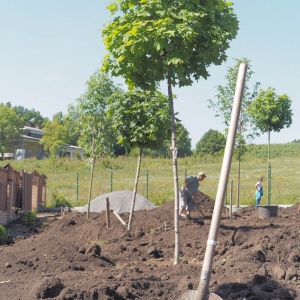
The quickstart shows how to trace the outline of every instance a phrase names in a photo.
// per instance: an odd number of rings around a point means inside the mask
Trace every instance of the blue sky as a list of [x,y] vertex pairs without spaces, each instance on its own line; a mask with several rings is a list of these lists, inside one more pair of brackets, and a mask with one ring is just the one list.
[[[60,111],[67,113],[68,105],[73,103],[86,89],[85,83],[98,68],[105,53],[100,30],[109,19],[109,14],[106,8],[111,0],[51,0],[12,0],[0,0],[0,102],[10,102],[14,105],[21,105],[29,109],[33,108],[51,119],[54,114]],[[209,68],[210,78],[196,82],[191,87],[175,88],[174,93],[178,95],[174,105],[180,119],[189,132],[194,146],[207,130],[214,129],[224,133],[224,126],[221,119],[214,117],[214,112],[208,108],[207,99],[212,99],[216,93],[216,86],[225,84],[227,68],[234,65],[233,59],[246,57],[251,60],[252,69],[255,73],[252,77],[253,81],[260,81],[262,88],[275,87],[277,94],[286,94],[292,99],[293,123],[290,128],[283,129],[280,133],[271,133],[271,143],[285,143],[300,138],[300,101],[298,100],[300,80],[299,71],[300,64],[298,56],[300,45],[299,29],[300,25],[298,14],[300,10],[300,0],[281,1],[277,0],[235,0],[233,5],[240,23],[240,29],[238,35],[227,52],[228,60],[223,65]],[[267,144],[267,135],[263,134],[253,142]],[[167,84],[161,83],[162,92],[167,94]]]

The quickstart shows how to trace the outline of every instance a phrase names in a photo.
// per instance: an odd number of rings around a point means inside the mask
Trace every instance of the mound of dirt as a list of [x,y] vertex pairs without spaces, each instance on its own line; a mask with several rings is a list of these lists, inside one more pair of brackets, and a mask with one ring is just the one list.
[[[59,214],[39,214],[37,225],[30,227],[26,226],[19,220],[9,225],[10,241],[5,245],[0,246],[0,299],[11,300],[54,299],[58,300],[85,299],[128,299],[165,300],[176,299],[184,292],[195,290],[198,286],[214,204],[214,200],[198,191],[199,208],[192,213],[193,220],[180,222],[180,263],[174,266],[174,200],[152,210],[141,210],[134,213],[131,234],[112,213],[109,229],[107,227],[105,213],[91,213],[88,221],[85,214],[74,211],[67,213],[63,216]],[[228,218],[226,208],[222,217],[212,271],[209,290],[226,299],[300,299],[300,249],[299,245],[300,215],[296,206],[279,209],[278,217],[259,220],[257,210],[252,206],[236,211],[232,219]],[[128,221],[129,213],[121,213],[122,220]]]

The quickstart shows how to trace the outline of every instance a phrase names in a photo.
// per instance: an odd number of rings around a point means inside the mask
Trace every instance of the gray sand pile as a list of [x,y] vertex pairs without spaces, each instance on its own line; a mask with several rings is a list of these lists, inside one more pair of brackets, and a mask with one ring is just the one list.
[[[130,212],[131,208],[132,202],[133,191],[129,190],[120,190],[100,195],[91,201],[90,206],[90,212],[98,212],[98,213],[106,211],[106,198],[109,198],[110,209],[118,213],[126,212]],[[141,195],[137,193],[136,195],[134,211],[145,210],[151,210],[157,207],[147,199]],[[88,208],[88,204],[80,208],[77,208],[77,210],[82,212],[86,212]]]

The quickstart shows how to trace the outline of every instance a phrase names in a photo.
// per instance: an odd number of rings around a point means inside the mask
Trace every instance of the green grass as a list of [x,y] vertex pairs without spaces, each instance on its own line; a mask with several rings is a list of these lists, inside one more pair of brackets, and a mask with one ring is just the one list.
[[[65,201],[73,206],[82,206],[87,203],[90,180],[90,171],[84,160],[78,160],[58,159],[54,162],[49,159],[41,160],[30,159],[23,161],[10,161],[14,168],[19,171],[24,168],[30,173],[36,170],[40,173],[44,173],[47,177],[47,193],[46,202],[48,207],[53,206],[59,201]],[[271,165],[272,169],[271,192],[271,204],[294,204],[299,202],[300,156],[300,144],[292,143],[286,144],[271,145]],[[157,206],[174,199],[174,187],[172,159],[142,157],[138,193],[145,196]],[[110,159],[102,158],[97,161],[95,168],[93,185],[92,198],[105,193],[116,190],[133,190],[137,165],[137,157],[120,157]],[[249,145],[247,154],[242,158],[241,167],[240,204],[250,205],[254,203],[254,186],[259,176],[264,176],[263,184],[265,193],[260,204],[267,204],[268,167],[267,154],[267,145]],[[178,177],[179,187],[181,186],[185,175],[195,175],[200,171],[204,171],[208,177],[201,183],[200,190],[214,199],[216,197],[223,157],[207,157],[191,157],[178,159]],[[227,203],[229,203],[229,187],[232,179],[233,185],[233,204],[236,204],[237,194],[237,176],[238,162],[233,158],[228,182]]]

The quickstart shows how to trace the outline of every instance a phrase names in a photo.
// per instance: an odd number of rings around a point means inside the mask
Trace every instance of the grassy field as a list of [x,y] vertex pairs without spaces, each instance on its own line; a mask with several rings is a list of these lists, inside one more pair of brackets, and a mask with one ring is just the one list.
[[[54,161],[49,159],[41,160],[30,159],[23,161],[9,161],[18,172],[24,168],[30,173],[36,170],[40,173],[44,173],[47,177],[47,207],[54,206],[57,200],[63,200],[74,206],[82,206],[87,203],[90,177],[90,170],[84,160],[78,160],[58,159]],[[271,204],[294,204],[300,202],[300,144],[296,143],[271,145],[271,165],[272,169],[271,186]],[[146,197],[155,204],[159,205],[174,199],[174,191],[172,159],[154,158],[144,157],[142,161],[138,189],[138,193]],[[133,190],[137,165],[137,157],[121,157],[108,159],[103,157],[96,162],[93,185],[92,199],[101,194],[116,190]],[[240,198],[239,204],[249,205],[254,204],[254,187],[258,176],[264,176],[263,184],[265,192],[261,204],[267,204],[268,167],[267,152],[267,145],[249,145],[247,154],[243,158],[241,164],[241,175]],[[179,188],[185,176],[195,175],[200,171],[204,171],[208,177],[201,183],[200,190],[215,200],[218,186],[223,157],[191,157],[178,159]],[[233,157],[228,185],[228,193],[225,200],[229,205],[229,190],[230,182],[233,181],[233,204],[236,204],[237,196],[237,173],[238,163]]]

